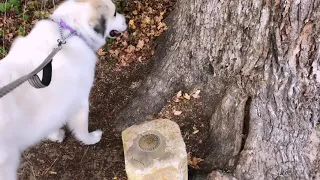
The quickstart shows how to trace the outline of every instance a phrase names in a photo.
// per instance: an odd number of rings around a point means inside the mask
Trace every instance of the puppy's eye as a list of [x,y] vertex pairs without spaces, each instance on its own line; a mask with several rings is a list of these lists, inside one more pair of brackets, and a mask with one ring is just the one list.
[[115,10],[114,17],[116,17],[117,12]]

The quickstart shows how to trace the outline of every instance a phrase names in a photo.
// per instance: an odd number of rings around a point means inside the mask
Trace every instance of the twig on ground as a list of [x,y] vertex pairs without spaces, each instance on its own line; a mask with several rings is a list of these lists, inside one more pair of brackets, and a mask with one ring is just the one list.
[[47,168],[45,172],[41,174],[43,175],[42,176],[46,174],[53,166],[59,158],[60,157],[57,157],[50,166],[51,167]]
[[81,159],[80,163],[82,163],[83,159],[87,152],[89,148],[90,147],[87,147]]

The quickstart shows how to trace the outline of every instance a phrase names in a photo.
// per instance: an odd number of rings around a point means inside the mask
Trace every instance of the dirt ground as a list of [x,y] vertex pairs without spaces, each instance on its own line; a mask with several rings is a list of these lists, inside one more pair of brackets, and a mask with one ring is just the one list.
[[[119,10],[127,15],[131,19],[129,31],[116,41],[109,41],[107,45],[98,52],[100,59],[96,69],[96,77],[94,87],[91,94],[90,115],[90,130],[101,129],[104,133],[101,141],[93,146],[80,145],[69,132],[64,142],[60,144],[47,141],[40,143],[24,153],[19,171],[19,179],[28,180],[56,179],[67,180],[74,179],[78,180],[95,179],[113,179],[126,180],[124,164],[121,135],[115,131],[115,120],[118,113],[133,95],[143,80],[151,70],[151,61],[157,36],[164,32],[166,27],[162,20],[173,8],[174,2],[169,0],[156,0],[148,2],[148,0],[133,1],[125,7],[118,2]],[[207,117],[202,117],[201,113],[205,106],[197,101],[201,98],[201,92],[199,97],[177,92],[160,113],[155,117],[169,118],[179,124],[187,147],[187,152],[196,157],[203,157],[205,152],[204,140],[208,135],[208,125],[204,123]],[[26,34],[37,20],[46,17],[61,0],[56,0],[52,2],[40,3],[36,1],[21,1],[19,14],[14,7],[8,12],[0,14],[0,48],[1,58],[5,56],[15,36]],[[190,162],[189,168],[191,175],[197,167],[197,158]]]

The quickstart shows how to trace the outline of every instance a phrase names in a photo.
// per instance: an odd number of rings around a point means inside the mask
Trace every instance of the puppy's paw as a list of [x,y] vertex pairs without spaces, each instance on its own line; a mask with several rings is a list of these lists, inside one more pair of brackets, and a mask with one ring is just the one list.
[[101,140],[102,134],[103,132],[101,130],[97,130],[95,131],[94,131],[85,135],[76,135],[76,136],[80,141],[86,145],[92,145],[97,143]]
[[59,143],[63,142],[63,141],[65,137],[65,131],[61,129],[59,129],[59,131],[53,133],[48,136],[48,139],[54,142],[59,142]]

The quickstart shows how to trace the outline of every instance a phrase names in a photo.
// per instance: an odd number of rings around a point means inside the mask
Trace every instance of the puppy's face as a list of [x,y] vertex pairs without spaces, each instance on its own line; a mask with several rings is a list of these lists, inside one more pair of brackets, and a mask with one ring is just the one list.
[[74,0],[74,1],[82,3],[89,3],[91,6],[93,10],[89,21],[90,26],[99,34],[105,38],[115,38],[120,36],[122,32],[126,30],[127,28],[126,20],[124,16],[116,12],[116,8],[114,3],[110,0]]

